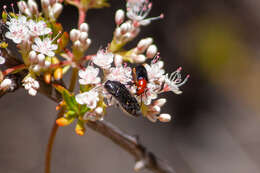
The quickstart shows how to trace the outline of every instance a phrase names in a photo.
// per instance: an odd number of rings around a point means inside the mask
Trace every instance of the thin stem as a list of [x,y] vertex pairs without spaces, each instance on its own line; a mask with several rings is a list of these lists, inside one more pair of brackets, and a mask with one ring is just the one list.
[[[53,125],[51,133],[49,139],[46,153],[45,164],[45,173],[49,173],[51,172],[50,169],[51,164],[52,150],[54,142],[56,135],[57,132],[59,127],[56,123],[56,120]],[[78,70],[77,68],[73,68],[72,73],[69,89],[69,91],[73,92],[74,89],[76,84]],[[64,109],[63,109],[58,113],[57,118],[61,117],[64,113]]]
[[3,70],[3,75],[7,75],[14,72],[15,71],[19,72],[20,71],[26,68],[25,64],[20,64],[22,65],[19,65],[9,68],[4,71]]
[[69,89],[70,92],[73,92],[74,89],[76,84],[78,73],[78,68],[73,68],[72,71],[71,79]]
[[85,19],[87,10],[85,10],[81,8],[79,8],[78,11],[79,15],[78,22],[78,28],[79,28],[81,24],[85,22]]
[[[54,124],[53,124],[51,132],[49,138],[46,152],[45,161],[45,173],[50,173],[51,171],[50,172],[51,161],[52,151],[55,138],[59,127],[56,123],[56,121],[54,121]],[[58,113],[57,117],[61,117],[63,115],[64,111],[62,110]]]

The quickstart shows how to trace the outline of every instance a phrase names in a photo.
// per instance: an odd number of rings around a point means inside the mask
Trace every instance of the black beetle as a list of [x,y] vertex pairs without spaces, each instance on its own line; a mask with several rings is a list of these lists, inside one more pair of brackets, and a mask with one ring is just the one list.
[[109,93],[118,101],[120,105],[123,109],[124,110],[131,115],[135,116],[136,117],[140,115],[140,106],[137,101],[136,99],[125,86],[121,83],[117,81],[111,81],[109,80],[105,82],[104,86],[108,93]]

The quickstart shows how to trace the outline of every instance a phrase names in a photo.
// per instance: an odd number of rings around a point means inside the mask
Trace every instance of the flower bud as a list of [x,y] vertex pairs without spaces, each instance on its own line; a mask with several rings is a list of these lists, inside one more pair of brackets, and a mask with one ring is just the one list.
[[146,59],[146,57],[142,54],[138,55],[134,57],[134,62],[137,63],[141,63],[145,61]]
[[156,55],[157,51],[157,47],[153,44],[154,45],[150,45],[147,50],[146,53],[146,54],[148,58],[152,58]]
[[153,40],[153,39],[149,37],[150,38],[147,38],[140,40],[138,44],[137,45],[138,53],[142,53],[152,44]]
[[165,104],[167,100],[165,98],[161,98],[159,99],[154,101],[154,105],[158,105],[157,106],[161,107]]
[[72,29],[70,32],[70,38],[72,41],[73,42],[74,42],[79,39],[80,33],[80,31],[76,29]]
[[28,7],[25,1],[19,1],[17,4],[20,12],[25,13],[25,10],[29,8]]
[[55,3],[52,8],[53,12],[53,14],[54,18],[58,18],[61,13],[63,8],[62,4],[58,3]]
[[78,49],[80,49],[82,46],[81,42],[78,40],[74,42],[74,47]]
[[33,0],[28,0],[28,5],[30,10],[32,14],[38,14],[38,8],[37,3]]
[[86,32],[81,32],[79,38],[80,41],[84,44],[84,43],[88,37],[88,33]]
[[50,4],[49,0],[41,0],[42,8],[47,9]]
[[51,82],[51,80],[52,76],[50,72],[46,72],[44,75],[44,79],[45,83],[50,84]]
[[43,63],[45,59],[45,56],[43,54],[39,54],[38,53],[37,58],[40,63]]
[[37,61],[37,55],[35,51],[30,51],[29,56],[29,58],[32,63]]
[[129,23],[124,23],[120,26],[121,30],[121,34],[124,34],[128,32],[129,28]]
[[88,32],[89,31],[89,27],[87,23],[82,23],[80,26],[80,31],[83,32]]
[[49,0],[51,6],[55,5],[57,2],[57,0]]
[[26,15],[31,17],[32,15],[31,10],[30,12],[29,8],[26,8],[24,12]]
[[73,119],[69,119],[62,117],[60,119],[59,117],[56,121],[56,124],[59,126],[66,126],[72,123],[73,121]]
[[117,27],[114,33],[115,37],[118,38],[121,36],[121,30],[118,26],[118,29]]
[[115,22],[118,26],[119,25],[124,21],[125,16],[125,12],[121,9],[120,9],[116,11],[115,18]]
[[89,46],[91,43],[91,39],[88,38],[86,41],[86,45]]
[[59,80],[63,77],[63,73],[62,68],[57,68],[54,72],[54,78],[55,80]]
[[167,122],[171,121],[171,116],[168,114],[160,114],[158,118],[159,120],[159,121],[163,122]]

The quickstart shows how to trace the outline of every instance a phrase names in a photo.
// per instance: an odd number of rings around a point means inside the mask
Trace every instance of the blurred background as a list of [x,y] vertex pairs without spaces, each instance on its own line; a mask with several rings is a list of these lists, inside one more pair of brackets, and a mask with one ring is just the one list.
[[[135,119],[125,115],[118,109],[109,109],[106,120],[114,124],[127,133],[140,136],[141,142],[161,158],[165,160],[179,173],[260,173],[260,140],[259,136],[260,128],[260,94],[259,90],[260,62],[260,1],[254,0],[231,0],[227,1],[221,0],[173,0],[169,1],[153,0],[153,8],[149,16],[157,16],[164,12],[165,19],[153,22],[148,26],[143,28],[138,38],[133,41],[134,46],[142,37],[153,37],[155,42],[158,47],[167,71],[172,72],[182,65],[184,74],[191,74],[191,79],[182,87],[183,95],[175,95],[171,92],[161,96],[167,98],[168,102],[162,111],[174,116],[173,122],[167,123],[152,123],[143,118]],[[21,88],[18,92],[4,96],[0,102],[1,117],[0,124],[0,172],[11,173],[43,173],[45,152],[48,138],[53,123],[56,117],[55,104],[43,96],[31,97]],[[134,160],[130,155],[106,138],[89,129],[83,137],[76,136],[73,125],[59,129],[55,143],[52,162],[52,172],[107,173],[115,173],[120,172],[133,173]],[[111,7],[99,10],[90,10],[87,14],[87,21],[90,26],[90,36],[92,44],[89,50],[89,54],[95,53],[100,47],[105,47],[111,40],[114,28],[114,13],[119,8],[125,9],[125,0],[110,0]],[[77,25],[77,9],[67,5],[59,19],[67,32]],[[17,1],[9,0],[2,0],[0,4],[9,4]]]

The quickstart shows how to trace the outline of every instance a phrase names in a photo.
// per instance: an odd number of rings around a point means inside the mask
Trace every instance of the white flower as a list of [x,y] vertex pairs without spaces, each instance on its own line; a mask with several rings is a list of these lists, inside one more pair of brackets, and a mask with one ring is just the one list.
[[163,15],[157,16],[159,17],[154,17],[145,19],[148,15],[152,7],[152,3],[147,0],[127,0],[126,9],[127,7],[127,14],[126,14],[128,18],[132,20],[138,25],[147,25],[153,20],[155,20],[163,18]]
[[94,66],[89,66],[84,70],[80,70],[78,74],[79,74],[80,80],[79,78],[79,82],[81,85],[96,84],[100,83],[101,80],[99,76],[98,78],[99,69],[97,68],[92,67]]
[[86,104],[88,108],[93,109],[97,106],[97,102],[99,101],[98,92],[94,89],[91,90],[87,92],[81,93],[76,95],[76,97],[75,97],[77,102],[80,104]]
[[26,77],[23,81],[23,85],[26,90],[28,90],[28,93],[33,96],[35,96],[37,93],[37,89],[40,87],[39,82],[30,76]]
[[36,22],[32,20],[29,20],[28,22],[28,26],[30,30],[31,35],[34,36],[40,36],[48,34],[51,32],[51,29],[47,27],[46,23],[43,21]]
[[57,49],[59,47],[55,44],[52,44],[52,40],[51,39],[47,37],[42,40],[38,37],[36,38],[35,38],[34,42],[36,43],[32,45],[32,49],[35,51],[51,57],[55,55],[55,53],[53,51]]
[[131,81],[132,79],[132,71],[130,67],[127,67],[120,66],[116,67],[113,67],[108,70],[111,72],[107,75],[107,79],[113,81],[118,81],[124,84],[126,84],[126,83]]
[[163,82],[165,77],[164,76],[165,71],[166,70],[162,69],[163,65],[163,62],[161,61],[157,61],[156,63],[152,63],[151,65],[146,64],[144,65],[147,71],[149,82],[153,82],[154,84],[154,82],[160,84]]
[[4,35],[8,38],[11,39],[14,43],[18,44],[25,40],[28,40],[29,36],[29,30],[27,26],[27,18],[24,16],[20,15],[17,19],[15,18],[11,18],[9,22],[8,20],[6,23],[8,25],[8,29],[9,31]]
[[0,64],[4,64],[5,62],[5,58],[1,56],[0,57]]
[[181,91],[180,91],[179,87],[186,83],[189,77],[189,76],[188,74],[184,80],[181,79],[181,73],[180,75],[181,70],[181,66],[180,68],[178,68],[175,72],[171,73],[170,78],[168,74],[166,74],[165,79],[165,85],[163,90],[166,92],[167,91],[171,91],[175,93],[176,94],[180,94],[183,92]]
[[107,69],[111,67],[111,64],[113,61],[114,54],[109,52],[105,52],[104,50],[99,50],[97,53],[97,55],[93,57],[93,63],[100,67],[104,69]]
[[153,100],[157,98],[158,97],[157,95],[157,91],[155,91],[159,88],[157,86],[151,83],[148,83],[147,85],[147,89],[144,95],[143,93],[140,99],[142,99],[142,102],[146,105],[150,105],[152,101]]

